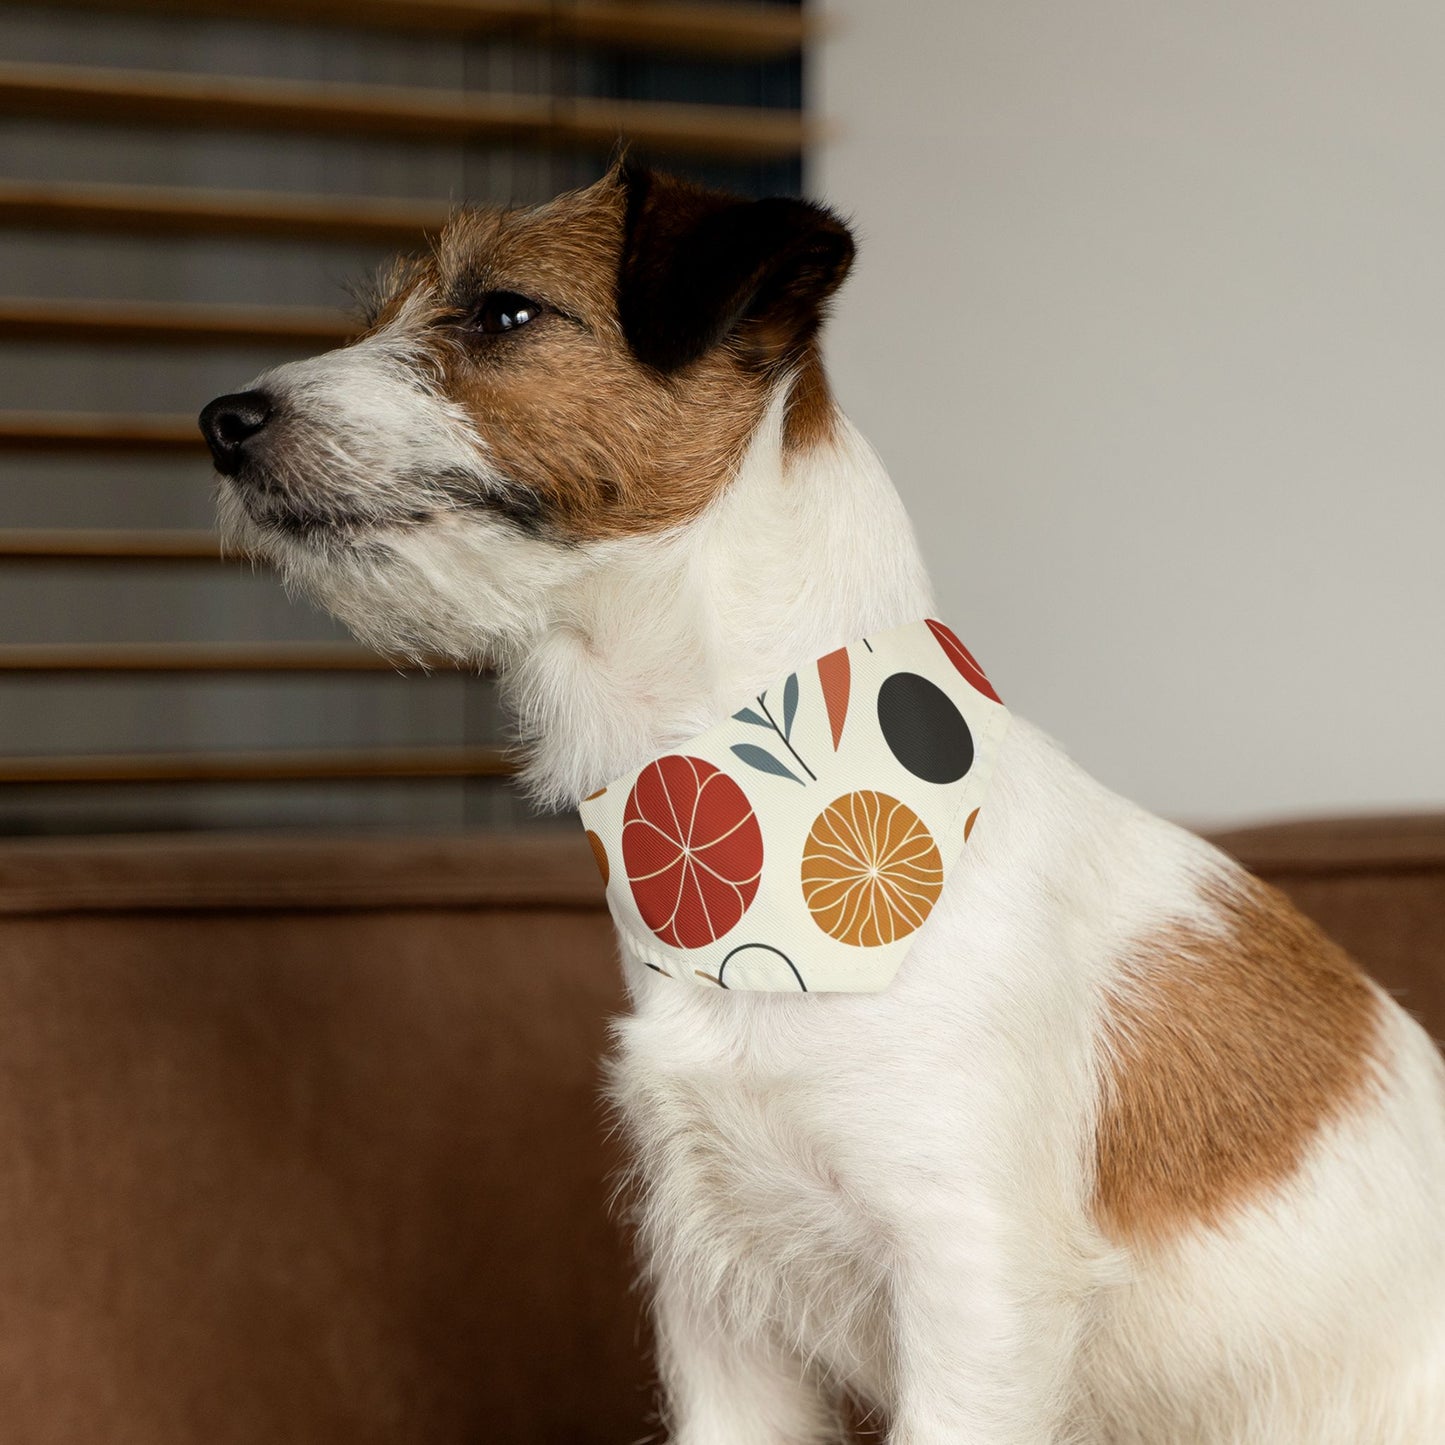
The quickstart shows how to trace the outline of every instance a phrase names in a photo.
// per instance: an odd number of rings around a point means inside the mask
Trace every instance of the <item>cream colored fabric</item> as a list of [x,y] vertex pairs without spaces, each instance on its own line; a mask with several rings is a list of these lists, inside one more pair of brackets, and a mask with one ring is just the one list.
[[972,657],[949,629],[935,621],[921,621],[858,641],[801,668],[689,743],[613,783],[581,804],[582,820],[607,885],[609,906],[628,956],[674,979],[701,986],[754,991],[870,992],[891,982],[960,858],[987,786],[1009,715]]

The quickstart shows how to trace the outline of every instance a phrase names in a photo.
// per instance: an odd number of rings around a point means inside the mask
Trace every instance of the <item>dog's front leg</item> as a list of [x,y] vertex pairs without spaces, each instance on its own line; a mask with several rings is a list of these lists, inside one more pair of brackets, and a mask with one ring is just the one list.
[[679,1283],[661,1281],[655,1297],[654,1312],[669,1445],[835,1445],[841,1436],[837,1417],[800,1358],[760,1336],[745,1332],[720,1318],[716,1308],[690,1300]]
[[976,1220],[941,1211],[933,1228],[915,1226],[914,1243],[894,1275],[895,1380],[890,1445],[1086,1445],[1095,1438],[1070,1410],[1079,1310],[1019,1237],[1010,1249],[994,1229],[982,1249]]

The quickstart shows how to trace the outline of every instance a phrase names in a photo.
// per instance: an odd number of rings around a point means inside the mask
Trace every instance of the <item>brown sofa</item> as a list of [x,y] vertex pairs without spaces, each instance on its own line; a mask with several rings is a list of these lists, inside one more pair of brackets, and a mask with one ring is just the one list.
[[[580,835],[364,840],[210,837],[0,843],[0,1437],[9,1445],[301,1445],[626,1444],[654,1429],[647,1349],[622,1239],[603,1207],[614,1158],[598,1101],[599,1059],[621,989],[595,871]],[[1445,817],[1304,823],[1236,832],[1220,841],[1287,890],[1440,1034],[1445,1032]]]

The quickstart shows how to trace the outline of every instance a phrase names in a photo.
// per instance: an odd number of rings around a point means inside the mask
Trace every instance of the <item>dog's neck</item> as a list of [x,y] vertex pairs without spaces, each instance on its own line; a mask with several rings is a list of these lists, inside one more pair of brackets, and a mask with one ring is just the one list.
[[876,453],[841,414],[828,437],[804,452],[785,446],[781,395],[758,429],[736,476],[705,514],[673,535],[612,543],[597,552],[597,566],[565,590],[552,625],[504,670],[503,683],[528,751],[526,782],[539,801],[569,807],[615,777],[708,728],[759,690],[806,661],[873,631],[914,620],[932,612],[931,591],[906,514]]

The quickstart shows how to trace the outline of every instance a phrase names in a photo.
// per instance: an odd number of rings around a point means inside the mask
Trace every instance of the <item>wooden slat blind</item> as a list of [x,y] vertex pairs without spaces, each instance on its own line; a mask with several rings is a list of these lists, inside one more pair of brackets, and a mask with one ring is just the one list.
[[797,54],[814,29],[797,8],[726,3],[661,3],[657,0],[468,0],[51,0],[52,5],[96,11],[199,15],[236,19],[451,35],[465,38],[508,37],[533,43],[614,47],[754,59]]
[[268,643],[0,644],[0,674],[122,673],[127,674],[348,673],[402,672],[412,668],[351,644],[272,642]]
[[[820,133],[798,110],[572,94],[498,93],[433,86],[317,81],[0,59],[0,117],[84,126],[167,128],[183,133],[358,139],[440,148],[489,147],[534,154],[605,153],[625,138],[652,152],[725,165],[793,164]],[[814,31],[797,6],[674,0],[52,0],[48,10],[148,15],[476,40],[500,39],[532,46],[734,58],[756,64],[796,55]],[[47,179],[0,179],[0,228],[45,233],[162,238],[241,238],[292,247],[326,244],[415,250],[442,229],[451,208],[446,200]],[[470,746],[129,752],[75,751],[0,757],[0,784],[57,786],[237,784],[498,778],[514,771],[504,748]],[[96,348],[259,348],[301,355],[342,344],[355,328],[351,315],[329,308],[0,296],[0,342]],[[0,679],[106,678],[337,678],[418,671],[347,642],[0,643]],[[203,458],[205,449],[192,413],[0,410],[0,453],[84,459]],[[0,527],[0,563],[33,569],[65,564],[232,564],[210,532],[178,528]],[[119,486],[97,469],[95,488]]]
[[357,85],[22,63],[0,65],[0,115],[102,123],[392,138],[463,144],[485,142],[534,147],[568,147],[606,153],[625,136],[659,153],[731,160],[798,156],[812,135],[799,113],[739,107],[550,96],[495,95],[388,85]]
[[373,749],[273,750],[246,753],[221,751],[198,754],[159,753],[34,756],[0,756],[0,783],[26,784],[247,783],[395,779],[456,779],[509,776],[515,769],[505,750],[489,747],[430,747]]
[[216,535],[208,531],[195,530],[47,528],[43,529],[0,529],[0,561],[15,561],[220,562],[222,558]]
[[423,202],[389,201],[360,196],[321,198],[254,192],[225,192],[164,187],[0,181],[0,226],[103,233],[117,232],[170,236],[242,235],[296,241],[340,241],[412,248],[427,234],[441,230],[450,208]]
[[96,344],[156,343],[193,346],[244,345],[322,350],[336,346],[357,330],[356,321],[345,313],[321,308],[268,308],[245,306],[207,306],[177,303],[138,303],[92,300],[32,300],[0,297],[0,340],[39,340]]
[[0,412],[0,451],[54,451],[126,454],[130,453],[203,455],[206,449],[193,415],[141,415],[70,412]]

